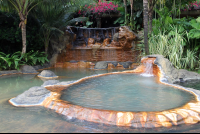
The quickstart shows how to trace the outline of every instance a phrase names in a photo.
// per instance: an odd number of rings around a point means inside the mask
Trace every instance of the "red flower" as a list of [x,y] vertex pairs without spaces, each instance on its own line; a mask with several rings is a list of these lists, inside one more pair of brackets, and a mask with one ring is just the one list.
[[78,14],[81,14],[81,10],[79,10]]

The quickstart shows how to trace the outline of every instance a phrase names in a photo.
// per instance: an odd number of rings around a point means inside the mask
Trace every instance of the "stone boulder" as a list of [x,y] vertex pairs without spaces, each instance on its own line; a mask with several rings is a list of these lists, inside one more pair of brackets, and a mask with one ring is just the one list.
[[125,68],[129,68],[131,66],[132,62],[119,62],[119,64],[123,66]]
[[114,65],[115,68],[118,64],[118,62],[117,61],[107,61],[107,63],[110,63]]
[[26,65],[22,65],[19,70],[21,73],[26,74],[35,74],[40,73],[36,71],[32,66]]
[[97,62],[95,65],[94,69],[107,69],[108,65],[109,64],[105,61],[99,61],[101,62]]
[[36,70],[42,69],[42,66],[41,65],[37,65],[32,67]]
[[46,63],[42,65],[38,65],[32,67],[36,70],[38,70],[51,67],[50,63]]
[[33,87],[30,88],[30,89],[26,91],[14,98],[10,100],[11,103],[16,106],[20,106],[33,105],[39,105],[44,101],[46,97],[50,96],[50,91],[43,87],[37,86]]
[[189,80],[195,80],[200,79],[200,75],[197,73],[185,70],[186,69],[176,69],[170,61],[162,56],[163,55],[148,55],[142,58],[154,57],[157,59],[154,62],[154,64],[158,65],[160,67],[164,74],[164,78],[168,81],[166,82],[172,83],[179,82],[183,82]]
[[136,41],[141,40],[139,36],[137,34],[130,30],[130,28],[126,26],[122,26],[119,28],[119,32],[114,34],[113,39],[113,41],[111,43],[112,47],[115,43],[117,47],[118,46],[121,47],[125,50],[129,50],[134,46],[131,46],[135,43],[133,42]]
[[41,86],[43,87],[57,84],[58,82],[59,84],[59,80],[47,80],[49,81],[45,81]]
[[55,73],[49,70],[43,70],[39,75],[38,73],[38,77],[50,79],[49,78],[51,79],[52,78],[58,78],[57,74],[56,76]]

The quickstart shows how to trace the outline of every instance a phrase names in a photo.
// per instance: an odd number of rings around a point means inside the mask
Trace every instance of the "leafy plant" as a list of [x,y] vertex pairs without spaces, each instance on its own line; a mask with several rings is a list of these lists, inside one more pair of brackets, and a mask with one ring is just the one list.
[[49,1],[44,1],[43,3],[38,5],[35,9],[33,13],[38,20],[41,27],[40,30],[41,36],[40,36],[42,40],[44,43],[45,48],[45,52],[47,55],[50,40],[54,38],[58,39],[60,36],[64,35],[64,30],[67,25],[81,21],[86,21],[89,19],[85,17],[83,17],[73,18],[73,16],[74,12],[70,11],[73,9],[69,8],[70,4],[63,6],[62,0],[54,1],[56,0],[47,0]]
[[120,11],[121,16],[116,20],[114,22],[114,24],[120,23],[118,24],[122,25],[120,26],[125,25],[125,19],[124,21],[125,15],[125,8],[123,7],[118,7],[117,10]]
[[[10,13],[2,12],[0,11],[0,33],[0,44],[7,44],[2,47],[0,47],[0,52],[2,52],[8,54],[10,53],[11,54],[13,53],[21,50],[22,39],[22,35],[21,30],[19,27],[19,24],[20,20],[17,14],[15,13]],[[34,50],[42,50],[43,52],[43,47],[41,39],[39,38],[38,29],[40,29],[39,25],[37,25],[37,21],[35,20],[31,14],[29,14],[27,26],[27,51]]]
[[196,38],[196,39],[200,38],[200,17],[196,18],[198,19],[194,19],[190,21],[191,26],[194,28],[190,30],[189,35],[190,38]]
[[31,51],[25,54],[22,54],[22,61],[23,59],[25,63],[29,65],[31,65],[42,64],[42,65],[46,62],[48,62],[47,56],[48,55],[44,53],[46,52],[41,52],[35,51],[37,52]]
[[171,14],[171,13],[167,7],[163,7],[165,8],[159,9],[161,10],[155,9],[156,13],[160,16],[159,17],[158,19],[153,19],[152,24],[152,31],[154,35],[155,35],[159,34],[160,30],[163,31],[167,32],[166,31],[168,28],[170,32],[171,27],[169,25],[173,24],[173,21],[171,16],[170,18]]
[[161,32],[157,35],[152,34],[149,40],[149,46],[151,55],[152,54],[160,54],[169,59],[175,67],[179,69],[182,68],[189,68],[192,70],[194,70],[198,62],[198,57],[196,56],[196,52],[195,50],[191,51],[190,50],[184,51],[184,47],[187,43],[188,42],[187,38],[184,38],[185,36],[187,37],[188,34],[187,33],[183,28],[179,28],[175,26],[171,26],[171,31],[166,34],[165,31],[159,31]]
[[90,14],[96,16],[94,17],[101,16],[104,14],[117,13],[120,11],[117,10],[118,4],[116,4],[116,5],[112,2],[103,1],[103,3],[101,0],[97,3],[89,4],[90,5],[85,5],[85,6],[82,10],[82,12],[80,9],[78,14]]
[[7,70],[7,69],[11,70],[12,69],[19,69],[20,66],[25,64],[30,65],[34,65],[38,64],[37,65],[41,64],[42,65],[46,62],[48,62],[47,56],[44,52],[40,52],[36,51],[37,52],[32,51],[25,53],[23,53],[23,54],[19,51],[11,55],[9,54],[6,55],[5,53],[1,52],[0,53],[0,68],[3,69]]
[[141,28],[141,24],[143,23],[143,18],[142,14],[143,16],[142,12],[144,12],[142,10],[138,10],[138,11],[134,13],[134,22],[133,26],[134,24],[134,29],[138,30],[139,29]]
[[87,21],[86,24],[86,26],[83,26],[87,28],[93,24],[93,22],[89,21]]
[[1,10],[7,11],[11,11],[15,10],[18,14],[20,19],[19,27],[21,27],[22,37],[22,53],[26,53],[26,31],[27,17],[30,11],[37,5],[39,5],[37,4],[43,1],[33,0],[1,0],[0,6]]
[[39,51],[35,52],[36,53],[35,57],[36,59],[36,64],[41,64],[42,65],[47,62],[49,62],[49,60],[47,58],[47,54],[44,52],[37,52]]

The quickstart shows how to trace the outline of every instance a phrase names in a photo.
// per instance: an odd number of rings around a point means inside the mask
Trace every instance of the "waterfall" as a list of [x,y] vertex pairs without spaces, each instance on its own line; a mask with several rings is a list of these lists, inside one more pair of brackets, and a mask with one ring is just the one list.
[[145,60],[142,62],[145,67],[145,69],[143,73],[140,75],[147,77],[149,77],[154,76],[153,71],[153,63],[155,59],[147,58],[149,59]]

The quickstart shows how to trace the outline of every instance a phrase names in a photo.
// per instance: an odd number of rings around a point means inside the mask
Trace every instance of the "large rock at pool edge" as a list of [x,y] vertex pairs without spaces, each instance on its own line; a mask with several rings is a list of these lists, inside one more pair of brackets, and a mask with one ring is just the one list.
[[95,65],[94,69],[107,69],[108,67],[108,63],[105,61],[99,61],[101,62],[97,62]]
[[58,78],[57,74],[56,76],[55,73],[49,70],[43,70],[38,76],[38,77],[50,79],[53,78]]
[[158,65],[160,67],[164,74],[164,78],[166,78],[168,83],[183,82],[189,80],[195,80],[200,79],[200,75],[197,73],[185,70],[186,69],[179,69],[179,70],[175,68],[171,62],[166,58],[163,57],[165,56],[159,55],[148,55],[142,58],[147,58],[154,57],[157,59],[154,62],[154,64]]
[[51,92],[45,88],[40,86],[41,87],[37,86],[34,86],[36,87],[31,87],[30,89],[26,91],[14,98],[10,100],[11,103],[16,106],[24,106],[39,105],[44,101],[46,97],[50,96],[50,94]]
[[40,73],[36,71],[32,66],[26,65],[22,65],[19,70],[21,73],[26,74],[35,74]]
[[119,62],[119,64],[123,66],[125,68],[129,68],[132,64],[132,62]]

